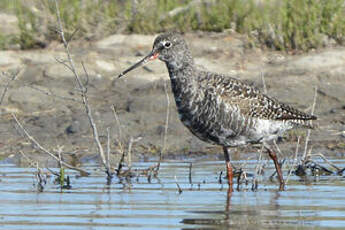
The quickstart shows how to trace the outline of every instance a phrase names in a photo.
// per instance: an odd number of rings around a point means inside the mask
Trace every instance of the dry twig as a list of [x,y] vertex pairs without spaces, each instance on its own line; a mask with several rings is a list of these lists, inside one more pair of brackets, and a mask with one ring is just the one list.
[[[304,161],[306,161],[307,156],[308,158],[307,151],[308,145],[311,132],[311,129],[309,129],[308,128],[307,133],[305,144],[304,153],[302,159]],[[314,113],[316,102],[318,89],[316,85],[315,90],[313,102],[311,113],[312,116]],[[311,126],[312,125],[312,121],[310,121]]]
[[192,162],[190,162],[189,167],[189,183],[192,184]]
[[156,175],[157,175],[160,168],[160,164],[162,160],[162,156],[165,151],[166,151],[167,135],[169,125],[170,109],[170,100],[169,95],[167,89],[167,85],[165,81],[164,84],[164,89],[166,97],[167,102],[167,106],[166,117],[164,130],[163,145],[162,150],[160,152],[159,159],[159,163],[158,161],[156,169],[155,171]]
[[337,166],[328,160],[324,155],[320,153],[315,153],[317,154],[310,154],[309,153],[310,157],[315,156],[317,156],[324,160],[324,161],[339,172],[341,169]]
[[81,102],[80,101],[74,98],[70,97],[61,96],[57,95],[52,92],[44,90],[41,89],[32,85],[27,86],[35,90],[48,96],[49,96],[60,99],[65,100],[73,101],[77,102]]
[[255,172],[253,177],[252,188],[253,191],[256,191],[258,187],[258,180],[257,176],[261,174],[262,162],[262,154],[264,147],[264,145],[262,145],[260,152],[260,153],[257,165],[256,166]]
[[263,93],[266,94],[267,94],[267,89],[265,80],[264,73],[261,71],[260,73],[262,82],[263,84]]
[[32,144],[38,150],[47,154],[58,162],[59,162],[66,167],[70,169],[78,171],[83,175],[89,175],[89,173],[81,168],[75,167],[59,159],[57,156],[46,149],[35,140],[26,130],[19,121],[16,116],[12,113],[11,115],[20,129],[25,135],[27,138]]
[[45,183],[46,185],[46,180],[47,179],[43,178],[42,173],[43,170],[39,167],[39,163],[32,160],[25,154],[21,151],[19,151],[24,158],[28,161],[31,167],[36,168],[37,171],[36,172],[35,176],[37,183],[37,189],[39,192],[43,192],[44,188]]
[[296,148],[295,155],[293,162],[290,168],[289,173],[286,179],[285,184],[288,184],[288,182],[292,172],[292,170],[295,166],[295,165],[297,162],[298,153],[300,140],[300,136],[298,136]]
[[[111,171],[107,164],[106,159],[103,148],[100,142],[97,127],[94,121],[90,105],[89,105],[87,93],[87,89],[82,82],[76,69],[75,64],[71,55],[69,47],[69,42],[65,38],[64,31],[61,19],[59,7],[57,0],[55,0],[56,13],[58,25],[59,28],[57,32],[58,32],[62,40],[67,56],[68,64],[63,61],[60,62],[68,68],[73,74],[77,83],[78,88],[81,94],[82,100],[91,128],[92,128],[94,140],[96,144],[100,158],[105,169],[108,177],[112,177]],[[88,80],[88,73],[83,63],[82,64],[83,68]]]
[[[0,100],[0,105],[1,105],[6,94],[6,92],[7,92],[11,82],[15,80],[18,75],[20,71],[21,70],[17,70],[16,72],[12,74],[12,75],[5,86],[5,87],[1,95]],[[3,73],[3,75],[8,75],[4,73]]]
[[111,107],[113,112],[114,118],[116,122],[118,129],[119,136],[118,139],[118,143],[120,150],[121,153],[124,154],[124,150],[122,142],[123,141],[122,138],[122,133],[121,124],[118,116],[116,112],[115,105],[111,105],[113,106]]

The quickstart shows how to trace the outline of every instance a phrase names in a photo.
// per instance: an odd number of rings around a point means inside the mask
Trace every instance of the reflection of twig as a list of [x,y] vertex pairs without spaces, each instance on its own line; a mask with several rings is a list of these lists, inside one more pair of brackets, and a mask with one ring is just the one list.
[[108,126],[107,131],[107,156],[106,163],[107,161],[107,166],[110,170],[110,129]]
[[[33,145],[35,147],[39,150],[47,154],[57,161],[58,162],[60,162],[59,158],[54,154],[47,150],[42,146],[29,134],[18,120],[16,116],[12,113],[12,116],[16,123],[25,135]],[[78,171],[83,174],[85,175],[89,175],[90,174],[86,171],[80,168],[75,167],[63,161],[61,161],[61,164],[68,168]]]
[[297,162],[298,153],[300,140],[300,136],[298,136],[296,148],[295,155],[293,162],[290,168],[289,173],[286,179],[285,184],[287,184],[291,175],[293,167],[294,167]]
[[[136,138],[130,137],[129,144],[128,142],[127,155],[127,164],[129,171],[128,170],[129,174],[131,170],[131,153],[133,144],[141,140],[142,138],[143,137],[138,137]],[[125,151],[122,152],[121,158],[119,162],[118,167],[116,171],[118,176],[121,174],[121,168],[122,170],[124,160],[126,155]]]
[[[85,110],[91,127],[92,128],[94,140],[96,144],[100,158],[101,158],[104,168],[105,166],[106,173],[108,177],[112,177],[112,174],[109,167],[108,166],[102,145],[101,144],[99,138],[97,127],[95,123],[92,115],[91,108],[88,101],[87,93],[87,89],[82,82],[76,70],[74,62],[70,53],[69,46],[69,42],[65,39],[64,30],[62,24],[58,2],[59,1],[55,0],[56,13],[58,25],[59,28],[57,32],[58,32],[61,38],[64,45],[65,51],[67,55],[68,64],[64,62],[59,62],[64,64],[68,69],[70,69],[74,76],[80,91]],[[88,73],[83,63],[82,62],[82,66],[87,77],[88,79]]]
[[[311,132],[311,129],[309,129],[308,128],[307,133],[305,144],[304,153],[302,159],[304,161],[305,161],[307,156],[307,152],[308,144]],[[315,90],[313,102],[311,113],[312,116],[314,113],[316,102],[318,89],[316,85]],[[312,125],[312,119],[310,122],[310,125]]]
[[122,151],[121,157],[119,161],[118,166],[116,170],[117,176],[119,176],[121,172],[122,166],[123,168],[123,163],[125,156],[125,151]]
[[180,186],[177,180],[176,174],[174,177],[175,178],[175,182],[177,186],[178,190],[178,192],[180,195],[183,191]]
[[3,100],[8,89],[11,82],[15,80],[18,75],[20,71],[18,70],[17,72],[13,74],[10,80],[9,80],[5,86],[5,87],[1,95],[0,100],[0,105],[2,104]]
[[35,175],[37,182],[37,189],[39,192],[43,192],[44,188],[44,184],[46,184],[46,179],[43,178],[42,174],[42,170],[39,166],[39,163],[32,160],[25,154],[21,151],[19,151],[22,155],[29,163],[31,166],[32,167],[36,168],[36,170],[37,170]]
[[190,162],[189,167],[189,183],[192,184],[192,162]]
[[218,182],[219,184],[223,184],[222,179],[222,177],[223,171],[220,171],[218,178]]

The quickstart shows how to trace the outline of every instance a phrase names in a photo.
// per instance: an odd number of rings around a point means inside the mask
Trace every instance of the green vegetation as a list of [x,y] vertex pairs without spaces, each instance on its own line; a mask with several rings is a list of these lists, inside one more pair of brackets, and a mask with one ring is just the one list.
[[[259,46],[263,45],[277,50],[307,50],[325,45],[330,40],[338,44],[343,44],[345,39],[345,4],[343,0],[235,0],[157,0],[153,1],[143,0],[118,0],[110,1],[88,0],[60,0],[60,9],[63,21],[69,34],[73,33],[75,29],[79,29],[75,37],[82,37],[86,39],[97,39],[113,33],[155,33],[170,30],[175,30],[183,32],[198,30],[219,32],[230,29],[239,33],[247,35],[251,45]],[[22,49],[33,48],[44,42],[59,39],[53,29],[56,28],[55,5],[53,0],[7,0],[0,3],[0,8],[15,13],[18,18],[20,33],[17,37],[11,38],[0,35],[0,48],[6,48],[11,43],[18,43]]]

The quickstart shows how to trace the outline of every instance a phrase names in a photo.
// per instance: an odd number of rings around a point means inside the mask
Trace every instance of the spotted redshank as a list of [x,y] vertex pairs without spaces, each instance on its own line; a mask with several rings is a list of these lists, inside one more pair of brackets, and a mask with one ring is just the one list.
[[310,120],[316,120],[315,116],[307,114],[296,109],[262,93],[255,88],[239,80],[226,75],[220,74],[199,69],[195,64],[190,51],[184,39],[180,34],[168,32],[160,35],[155,39],[152,51],[144,58],[121,73],[118,77],[121,77],[130,71],[145,64],[150,61],[158,59],[166,63],[169,74],[173,93],[180,118],[183,124],[196,136],[202,140],[209,143],[223,146],[227,172],[228,183],[231,188],[233,184],[233,171],[230,161],[229,148],[248,144],[263,143],[271,159],[273,160],[280,184],[280,189],[284,189],[284,181],[280,165],[278,161],[276,153],[270,147],[271,142],[280,136],[286,131],[291,129],[300,127],[305,128],[313,128],[310,124]]

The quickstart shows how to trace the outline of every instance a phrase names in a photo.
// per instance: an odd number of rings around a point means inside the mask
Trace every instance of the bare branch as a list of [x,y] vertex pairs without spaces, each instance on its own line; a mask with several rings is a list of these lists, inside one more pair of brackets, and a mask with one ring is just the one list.
[[260,152],[260,153],[257,165],[256,166],[255,172],[253,177],[252,188],[253,191],[257,190],[258,184],[258,180],[257,176],[261,174],[262,164],[262,154],[264,147],[264,145],[262,145]]
[[107,156],[106,163],[107,161],[107,166],[110,170],[110,129],[108,126],[107,131]]
[[49,91],[47,91],[43,90],[31,85],[27,86],[42,93],[48,96],[49,96],[65,100],[75,101],[76,102],[80,102],[80,101],[74,98],[62,96],[57,95]]
[[265,81],[264,73],[261,71],[260,73],[263,85],[263,90],[264,94],[267,94],[267,89]]
[[[306,160],[307,154],[307,150],[310,136],[311,132],[310,128],[309,130],[308,128],[307,133],[305,144],[304,153],[302,159],[304,161]],[[316,85],[315,90],[313,102],[311,114],[312,116],[314,113],[316,103],[318,88]],[[312,121],[310,121],[310,124],[312,124]]]
[[24,152],[20,150],[21,151],[19,151],[22,156],[27,160],[31,167],[35,167],[39,168],[38,164],[39,166],[38,162],[36,162],[30,159]]
[[1,105],[5,96],[6,92],[7,92],[11,82],[15,80],[18,75],[20,71],[19,69],[16,73],[12,74],[12,76],[5,86],[5,87],[2,94],[0,98],[0,105]]
[[328,160],[324,155],[320,153],[315,153],[317,154],[310,154],[311,158],[313,156],[317,156],[324,160],[324,161],[338,171],[342,170],[337,166]]
[[111,107],[113,112],[114,117],[118,127],[119,134],[119,138],[122,139],[122,131],[120,122],[117,114],[116,111],[115,105],[111,105],[113,106]]
[[66,62],[68,61],[60,59],[55,57],[55,60],[59,63],[63,65],[71,71],[72,71],[72,69]]
[[297,162],[298,153],[300,140],[300,136],[298,136],[296,148],[295,155],[293,162],[290,168],[289,173],[285,181],[285,185],[286,183],[287,185],[292,172],[292,170]]
[[[37,148],[38,150],[47,154],[58,162],[60,162],[60,160],[57,156],[46,149],[35,140],[26,130],[19,121],[16,116],[13,113],[11,114],[16,123],[25,135],[29,141],[33,144],[33,146]],[[61,165],[63,165],[68,168],[71,169],[78,171],[84,175],[89,175],[89,173],[81,168],[75,167],[63,161],[61,161]]]
[[162,160],[162,156],[165,151],[166,151],[167,135],[169,125],[170,109],[170,100],[169,95],[167,89],[167,85],[165,81],[164,83],[164,89],[166,97],[167,102],[167,106],[166,117],[164,131],[163,142],[163,146],[159,156],[159,161],[156,168],[156,174],[157,174],[160,168],[160,164]]
[[131,153],[133,144],[141,140],[142,138],[143,137],[138,137],[136,138],[130,137],[130,140],[128,146],[127,156],[128,168],[131,169],[131,165],[132,161],[131,158],[132,160]]
[[74,36],[79,30],[79,28],[78,28],[74,30],[69,38],[67,42],[68,43],[72,40]]
[[[65,48],[65,50],[69,64],[70,68],[69,68],[75,77],[75,79],[79,88],[86,113],[88,117],[91,128],[92,128],[94,140],[96,144],[100,158],[108,176],[110,178],[112,174],[109,167],[108,166],[102,145],[101,144],[99,138],[97,127],[94,121],[92,114],[91,108],[89,105],[87,94],[87,90],[83,84],[76,69],[74,62],[69,49],[69,41],[67,42],[65,38],[64,31],[60,15],[59,7],[58,2],[59,1],[55,0],[56,12],[57,19],[59,30],[58,28],[58,33],[59,33]],[[83,63],[82,64],[85,73],[88,79],[88,73]]]

